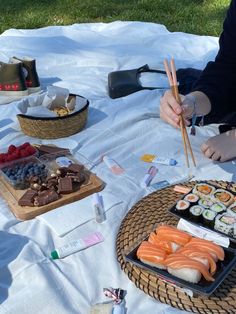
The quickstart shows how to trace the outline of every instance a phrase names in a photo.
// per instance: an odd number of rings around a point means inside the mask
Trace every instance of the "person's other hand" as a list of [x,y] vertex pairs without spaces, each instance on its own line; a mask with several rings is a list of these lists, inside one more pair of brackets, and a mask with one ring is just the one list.
[[180,97],[182,102],[182,106],[178,103],[170,90],[167,90],[163,96],[160,101],[160,118],[170,124],[176,128],[180,128],[180,114],[182,113],[185,119],[186,126],[187,125],[191,124],[190,123],[188,119],[192,116],[194,109],[194,104],[190,97],[181,95],[180,93]]

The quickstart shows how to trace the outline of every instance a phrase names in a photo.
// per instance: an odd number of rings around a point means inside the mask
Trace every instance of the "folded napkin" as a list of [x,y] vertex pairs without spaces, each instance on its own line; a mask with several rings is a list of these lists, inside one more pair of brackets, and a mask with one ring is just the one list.
[[[63,236],[84,223],[95,218],[95,210],[93,206],[93,199],[92,195],[91,195],[83,199],[57,208],[53,210],[36,217],[38,220],[45,224],[59,236]],[[113,207],[123,202],[119,198],[112,194],[112,191],[108,189],[104,190],[99,193],[103,197],[104,210],[107,211]]]

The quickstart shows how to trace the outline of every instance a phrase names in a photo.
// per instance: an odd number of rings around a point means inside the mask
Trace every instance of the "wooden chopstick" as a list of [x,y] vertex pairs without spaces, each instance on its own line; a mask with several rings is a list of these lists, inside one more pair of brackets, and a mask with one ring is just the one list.
[[[177,81],[176,70],[175,66],[174,59],[171,59],[171,72],[170,72],[167,60],[164,60],[164,64],[167,75],[172,92],[175,98],[179,104],[181,104],[181,100],[178,89],[178,85]],[[190,167],[187,149],[187,145],[190,152],[191,157],[194,165],[196,168],[196,164],[193,152],[191,146],[186,128],[185,122],[182,113],[180,116],[180,125],[182,138],[184,147],[184,151],[187,165],[188,169]]]
[[[172,92],[177,101],[179,102],[180,100],[179,94],[177,90],[176,91],[176,86],[174,86],[174,84],[171,72],[170,73],[168,62],[167,60],[164,60],[164,65],[169,82]],[[181,132],[184,148],[184,150],[186,161],[188,168],[190,167],[188,155],[187,151],[187,147],[185,137],[185,133],[183,127],[183,123],[182,116],[181,114],[180,121]]]
[[[176,74],[176,70],[174,60],[172,57],[171,62],[171,66],[173,81],[175,91],[176,95],[176,99],[181,105],[181,100],[179,95],[178,86],[177,78]],[[194,165],[196,168],[196,164],[194,156],[189,139],[188,134],[186,128],[185,122],[182,113],[180,119],[183,129],[185,137],[184,135],[184,137],[187,143],[190,153]]]

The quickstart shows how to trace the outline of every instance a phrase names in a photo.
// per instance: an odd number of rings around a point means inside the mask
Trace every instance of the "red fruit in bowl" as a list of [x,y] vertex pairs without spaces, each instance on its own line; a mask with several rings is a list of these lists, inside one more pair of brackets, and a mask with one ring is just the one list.
[[25,157],[29,156],[27,151],[25,149],[21,149],[23,150],[20,150],[20,157]]
[[15,159],[22,157],[20,156],[20,152],[19,148],[16,148],[16,149],[13,153],[16,158]]
[[8,148],[8,153],[10,154],[14,152],[16,148],[16,146],[14,145],[10,145]]
[[1,164],[3,162],[5,162],[5,154],[3,153],[1,154],[0,155],[0,160]]
[[36,149],[32,146],[31,145],[27,147],[26,150],[29,154],[30,155],[35,154],[36,153]]
[[7,161],[11,161],[15,159],[14,156],[14,154],[8,154],[7,159]]
[[30,147],[30,143],[29,142],[25,142],[25,143],[19,146],[18,148],[20,149],[24,149],[28,147],[29,145]]
[[15,151],[11,154],[11,155],[14,161],[15,160],[19,158],[19,157],[18,153]]

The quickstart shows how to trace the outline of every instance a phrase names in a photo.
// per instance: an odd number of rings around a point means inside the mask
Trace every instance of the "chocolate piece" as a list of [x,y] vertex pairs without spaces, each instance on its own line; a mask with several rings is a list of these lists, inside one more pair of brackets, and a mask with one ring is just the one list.
[[58,180],[57,178],[52,178],[48,180],[47,183],[47,187],[48,189],[52,189],[57,190]]
[[43,191],[38,193],[38,196],[35,197],[34,204],[36,206],[43,206],[50,203],[55,201],[59,199],[59,195],[53,190],[45,190]]
[[57,175],[61,177],[65,177],[66,176],[68,172],[68,168],[66,167],[61,167],[56,170]]
[[72,179],[72,182],[81,183],[83,183],[85,180],[85,175],[82,173],[75,175],[69,177]]
[[58,193],[61,194],[68,194],[72,192],[73,192],[72,179],[69,177],[63,177],[65,178],[60,178],[58,181]]
[[72,163],[74,164],[70,164],[68,168],[71,172],[78,173],[82,172],[84,170],[84,166],[82,165],[76,164]]
[[30,189],[26,191],[19,200],[18,203],[18,205],[23,206],[34,206],[34,199],[37,195],[38,194],[37,191],[35,191]]
[[70,151],[68,149],[55,146],[45,145],[39,145],[41,146],[37,147],[38,149],[41,154],[45,154],[66,155],[70,154]]

